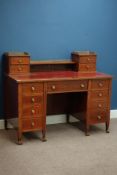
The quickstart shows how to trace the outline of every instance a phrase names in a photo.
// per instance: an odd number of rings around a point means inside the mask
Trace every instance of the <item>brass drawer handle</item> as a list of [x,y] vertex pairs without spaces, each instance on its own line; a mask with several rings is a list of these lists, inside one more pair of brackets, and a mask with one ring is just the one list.
[[35,110],[33,109],[31,111],[33,115],[35,112]]
[[34,102],[35,102],[35,98],[32,98],[31,101]]
[[32,128],[35,124],[34,122],[31,122],[31,123]]
[[98,83],[99,87],[103,87],[103,83],[99,83],[99,85]]
[[52,85],[51,89],[52,87],[52,90],[54,90],[56,89],[55,85]]
[[89,69],[89,65],[86,65],[86,68]]
[[17,70],[22,71],[22,68],[20,67],[17,68],[19,69]]
[[101,120],[101,116],[99,115],[98,114],[97,119]]
[[18,62],[21,63],[24,61],[21,59],[19,59]]
[[35,87],[33,85],[31,88],[32,91],[35,91]]
[[83,84],[81,84],[80,87],[83,88],[86,86]]
[[90,58],[86,59],[89,61],[90,61]]
[[98,104],[98,107],[101,108],[102,106],[102,104]]
[[98,96],[101,97],[104,95],[101,93],[99,93]]

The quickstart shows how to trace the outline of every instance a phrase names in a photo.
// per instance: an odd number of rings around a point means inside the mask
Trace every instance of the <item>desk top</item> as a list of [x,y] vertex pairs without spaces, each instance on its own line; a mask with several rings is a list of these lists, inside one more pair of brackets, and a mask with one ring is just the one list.
[[13,74],[9,75],[9,77],[13,79],[17,82],[21,83],[22,82],[31,82],[50,81],[70,80],[74,80],[91,79],[98,79],[102,78],[100,79],[110,78],[111,80],[112,76],[110,75],[99,72],[91,73],[83,73],[72,71],[54,71],[52,72],[39,72],[35,73],[19,74],[21,75],[15,74],[17,75]]

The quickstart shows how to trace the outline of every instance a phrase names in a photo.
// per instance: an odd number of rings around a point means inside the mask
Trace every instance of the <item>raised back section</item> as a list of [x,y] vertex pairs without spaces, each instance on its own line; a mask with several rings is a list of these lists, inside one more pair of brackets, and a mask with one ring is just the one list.
[[63,60],[59,61],[55,60],[50,60],[52,61],[31,61],[30,64],[30,68],[31,72],[44,72],[59,71],[74,71],[76,66],[76,63],[72,61]]

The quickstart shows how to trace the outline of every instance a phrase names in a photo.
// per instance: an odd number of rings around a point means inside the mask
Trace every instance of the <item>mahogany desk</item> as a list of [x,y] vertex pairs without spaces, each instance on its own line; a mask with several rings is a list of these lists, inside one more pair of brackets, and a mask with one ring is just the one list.
[[[69,116],[71,115],[77,118],[84,123],[85,127],[85,134],[89,136],[89,129],[90,125],[101,123],[105,123],[106,128],[106,132],[109,132],[110,110],[111,83],[112,76],[94,71],[80,71],[80,69],[74,60],[70,61],[55,61],[49,62],[29,61],[29,55],[22,55],[7,53],[4,58],[6,67],[4,68],[5,72],[4,80],[5,94],[5,105],[4,103],[5,111],[5,128],[7,128],[7,122],[9,121],[13,123],[14,119],[17,121],[18,141],[19,144],[22,144],[22,133],[25,132],[40,130],[42,133],[42,140],[45,141],[46,139],[46,115],[59,114],[66,114],[67,118],[67,122],[69,122]],[[91,69],[94,68],[91,64]],[[77,67],[78,70],[76,70],[76,65]]]

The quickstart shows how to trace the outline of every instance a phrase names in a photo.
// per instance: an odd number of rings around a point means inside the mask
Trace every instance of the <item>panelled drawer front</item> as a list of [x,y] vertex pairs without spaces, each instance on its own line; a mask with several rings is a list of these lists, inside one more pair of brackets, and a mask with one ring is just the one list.
[[100,100],[107,99],[109,96],[109,91],[107,90],[94,90],[96,91],[91,91],[90,94],[90,99],[95,99],[96,101],[96,99]]
[[90,114],[88,118],[91,123],[97,123],[106,122],[107,119],[109,115],[109,110],[108,109],[106,110],[99,111],[95,110],[97,111],[94,110],[90,111]]
[[79,67],[79,71],[87,71],[85,72],[90,71],[96,71],[96,64],[88,64],[90,63],[86,64],[81,64],[80,62]]
[[109,102],[108,104],[107,100],[91,100],[89,104],[88,105],[90,109],[94,109],[99,110],[99,111],[104,110],[109,107]]
[[10,73],[25,73],[29,72],[29,65],[10,65]]
[[69,82],[71,81],[68,81],[64,82],[66,81],[60,82],[61,81],[57,82],[48,82],[47,87],[47,91],[48,93],[61,92],[67,92],[71,91],[69,92],[76,91],[86,91],[88,88],[88,82],[87,80],[83,80],[81,81],[73,81]]
[[42,129],[42,118],[34,118],[32,119],[22,119],[22,130],[24,131],[28,131]]
[[30,116],[33,117],[40,117],[43,113],[43,107],[40,103],[38,106],[24,105],[23,109],[22,110],[22,114],[23,118],[29,118]]
[[79,62],[82,63],[96,63],[96,56],[82,56],[84,57],[80,57]]
[[92,80],[91,83],[91,89],[105,89],[109,88],[109,80],[106,80],[101,79],[97,80]]
[[25,96],[25,95],[21,98],[23,98],[23,104],[28,105],[37,105],[43,103],[43,94],[35,96]]
[[29,64],[29,60],[30,61],[28,57],[11,57],[10,60],[10,64]]
[[28,84],[23,84],[22,90],[23,88],[23,94],[30,94],[28,95],[35,94],[42,94],[43,92],[43,83],[26,83]]

